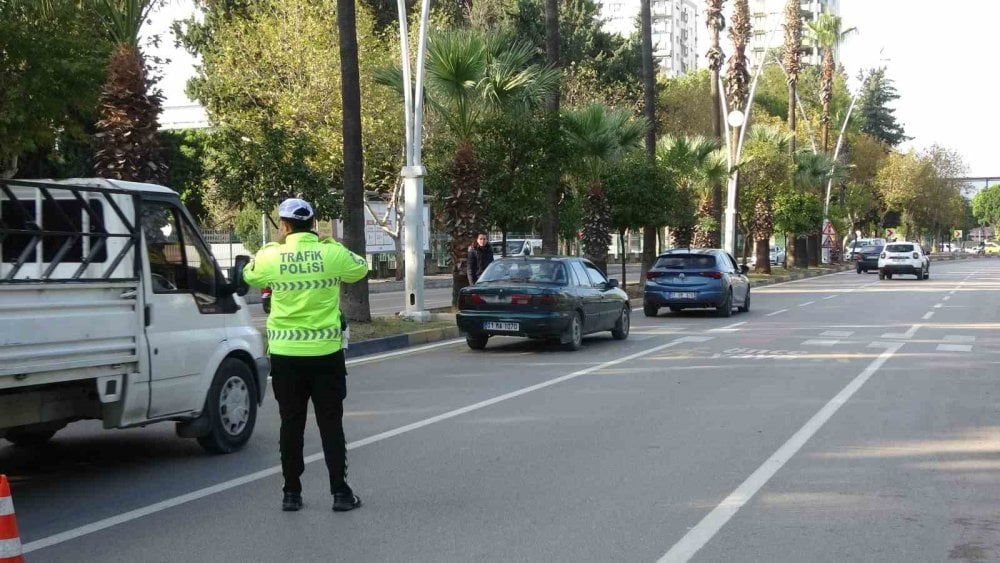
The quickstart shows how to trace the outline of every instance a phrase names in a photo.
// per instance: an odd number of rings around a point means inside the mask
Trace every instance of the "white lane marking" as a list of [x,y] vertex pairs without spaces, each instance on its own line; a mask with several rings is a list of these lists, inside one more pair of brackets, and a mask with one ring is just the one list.
[[890,346],[894,344],[894,343],[878,341],[873,341],[867,345],[867,348],[885,348]]
[[949,343],[972,343],[976,341],[977,337],[975,336],[953,335],[946,335],[943,340]]
[[922,318],[922,320],[929,320],[934,314],[934,312],[933,311],[925,314]]
[[958,291],[956,290],[952,290],[948,293],[951,295],[953,295]]
[[784,313],[788,311],[788,309],[780,309],[782,310],[775,311],[771,313],[766,314],[765,316],[768,317],[773,316]]
[[881,335],[882,338],[899,339],[909,339],[913,337],[916,332],[922,325],[916,324],[910,327],[905,333],[885,333]]
[[810,301],[797,305],[800,307],[804,307],[815,303],[815,301]]
[[[24,545],[24,554],[62,543],[203,498],[281,473],[281,465],[276,465],[266,469],[133,510],[33,541]],[[471,412],[604,369],[685,343],[710,341],[713,337],[687,336],[651,348],[580,370],[441,414],[371,436],[347,444],[347,449],[351,450],[375,443]],[[323,452],[304,457],[305,464],[309,464],[323,459]]]
[[972,352],[972,346],[965,344],[939,344],[937,347],[937,351],[952,352]]
[[10,561],[15,557],[19,557],[23,553],[20,539],[15,537],[11,539],[4,539],[0,540],[0,560]]
[[933,305],[933,308],[938,309],[942,308],[943,305],[940,303]]
[[847,338],[853,335],[855,331],[826,331],[822,333],[819,335],[825,337],[843,338]]
[[840,342],[839,340],[813,339],[811,339],[803,342],[802,344],[808,346],[828,346],[826,347],[834,346]]
[[691,559],[732,517],[743,506],[785,465],[805,444],[904,344],[892,343],[853,380],[846,386],[822,408],[800,429],[773,454],[738,487],[695,526],[660,559],[660,563],[673,562],[685,562]]
[[943,299],[941,300],[946,301],[950,300],[951,296],[949,295],[947,295],[941,298]]
[[824,297],[823,300],[828,300],[833,299],[837,297],[837,295],[832,295],[830,296]]
[[405,348],[401,350],[366,356],[347,361],[345,365],[350,366],[388,359],[394,358],[399,356],[417,353],[433,349],[452,345],[464,342],[464,338],[457,338],[435,343],[414,347]]
[[739,322],[731,324],[724,327],[713,329],[708,330],[707,332],[735,332],[739,329],[735,328],[747,323],[747,321],[742,321],[744,322]]

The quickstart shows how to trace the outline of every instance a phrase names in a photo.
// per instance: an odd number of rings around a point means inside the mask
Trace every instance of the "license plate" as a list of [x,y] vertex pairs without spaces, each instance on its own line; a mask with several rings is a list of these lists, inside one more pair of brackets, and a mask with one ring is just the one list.
[[671,299],[695,299],[697,296],[697,294],[693,292],[673,292],[669,294]]
[[515,322],[500,322],[488,321],[484,323],[484,329],[498,331],[519,332],[519,323]]
[[897,261],[903,261],[907,259],[904,257],[892,257],[892,260]]

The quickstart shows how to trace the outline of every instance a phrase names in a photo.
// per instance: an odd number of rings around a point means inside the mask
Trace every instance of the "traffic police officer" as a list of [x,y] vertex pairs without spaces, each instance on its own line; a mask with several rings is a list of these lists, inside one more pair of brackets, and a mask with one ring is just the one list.
[[281,418],[280,439],[281,462],[284,479],[282,510],[296,511],[302,508],[300,477],[304,471],[303,437],[307,416],[307,403],[312,399],[334,498],[333,511],[348,511],[361,506],[361,501],[346,482],[347,467],[345,438],[343,428],[343,401],[346,396],[346,372],[341,329],[340,284],[360,281],[369,271],[365,260],[330,238],[320,239],[313,229],[315,212],[308,202],[296,198],[284,200],[279,207],[283,242],[266,244],[244,270],[244,279],[249,286],[272,288],[271,311],[267,321],[267,337],[272,366],[272,383]]

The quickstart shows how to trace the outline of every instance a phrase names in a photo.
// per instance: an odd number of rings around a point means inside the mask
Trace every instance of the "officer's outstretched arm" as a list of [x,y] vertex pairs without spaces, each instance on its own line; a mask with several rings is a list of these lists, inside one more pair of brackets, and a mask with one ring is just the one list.
[[245,267],[243,275],[245,282],[250,286],[259,288],[266,287],[271,283],[271,277],[270,273],[273,269],[271,266],[275,258],[275,252],[268,247],[275,243],[270,243],[258,251],[253,260]]
[[343,282],[350,283],[359,281],[367,275],[369,270],[365,258],[357,255],[347,249],[346,247],[340,246],[339,251],[331,253],[332,268],[342,280]]

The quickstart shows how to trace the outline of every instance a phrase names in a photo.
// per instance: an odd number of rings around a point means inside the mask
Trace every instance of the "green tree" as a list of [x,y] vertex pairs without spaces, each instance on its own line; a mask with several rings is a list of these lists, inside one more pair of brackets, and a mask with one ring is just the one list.
[[[602,178],[602,184],[607,195],[610,211],[611,226],[619,235],[622,256],[626,254],[624,243],[626,233],[640,228],[651,231],[654,237],[652,243],[644,241],[644,244],[652,244],[654,252],[656,241],[655,237],[658,229],[668,223],[671,215],[674,186],[666,170],[637,151],[608,167]],[[626,267],[623,259],[621,277],[622,286],[626,285]]]
[[160,131],[160,137],[168,165],[168,173],[166,179],[166,185],[179,193],[184,204],[200,223],[205,223],[210,215],[206,203],[206,193],[204,160],[208,134],[204,130],[188,129],[186,130]]
[[890,147],[894,147],[911,138],[905,134],[903,127],[898,122],[894,114],[896,110],[889,105],[900,97],[895,88],[891,79],[886,76],[885,67],[869,71],[863,78],[862,92],[858,101],[858,113],[860,117],[861,131],[885,143]]
[[743,156],[743,162],[740,167],[741,186],[740,195],[742,214],[748,218],[749,230],[755,244],[756,272],[770,274],[769,242],[774,232],[774,201],[777,194],[790,188],[791,167],[786,152],[792,136],[784,132],[780,127],[758,125],[751,128]]
[[[710,75],[709,79],[710,105],[712,120],[712,130],[715,138],[719,143],[723,143],[723,126],[722,105],[723,95],[719,88],[720,80],[720,75],[725,58],[720,42],[722,32],[725,27],[725,18],[723,12],[723,6],[726,0],[706,0],[706,24],[709,34],[709,48],[706,54]],[[712,188],[710,208],[712,217],[715,222],[717,232],[722,223],[722,182],[718,181]],[[683,134],[679,129],[675,134]]]
[[603,271],[607,272],[607,253],[611,240],[610,231],[611,227],[610,206],[601,182],[603,172],[609,163],[619,160],[627,151],[638,147],[647,126],[644,120],[635,119],[625,110],[611,110],[603,105],[595,104],[579,110],[564,112],[563,125],[567,143],[582,164],[580,173],[582,181],[587,184],[584,206],[583,241],[587,257]]
[[56,144],[63,148],[69,145],[82,148],[89,139],[87,127],[96,120],[97,95],[104,80],[104,72],[112,45],[104,37],[102,23],[95,13],[79,9],[73,1],[15,1],[0,2],[0,178],[11,177],[17,173],[24,156],[34,153],[57,168],[66,154],[55,149]]
[[665,80],[658,92],[657,105],[657,131],[663,134],[678,136],[699,136],[714,137],[711,88],[709,71],[705,69],[695,71]]
[[[556,70],[534,63],[535,50],[531,45],[502,34],[489,34],[474,30],[459,30],[432,34],[428,40],[425,85],[428,105],[457,144],[445,172],[450,187],[442,197],[446,228],[451,238],[451,255],[453,266],[453,305],[457,305],[459,290],[469,284],[464,263],[468,246],[475,231],[483,226],[481,195],[482,164],[475,150],[474,139],[478,127],[487,119],[507,113],[526,117],[542,104],[560,78]],[[380,81],[401,91],[400,71],[398,67],[385,70],[378,75]]]
[[811,38],[822,50],[820,99],[822,104],[821,125],[821,147],[824,152],[829,151],[829,126],[831,119],[831,103],[834,93],[834,85],[836,66],[834,55],[838,47],[846,37],[857,31],[855,27],[843,29],[841,18],[828,12],[821,13],[816,22],[808,22]]
[[674,213],[669,221],[674,235],[674,244],[681,246],[688,246],[692,244],[695,231],[705,233],[718,229],[718,224],[714,222],[714,217],[701,217],[697,215],[696,210],[699,204],[712,198],[711,187],[720,182],[728,176],[728,167],[725,155],[721,150],[719,140],[702,137],[685,137],[666,135],[657,140],[657,163],[669,174],[676,186]]
[[785,34],[783,64],[787,75],[788,99],[788,107],[787,116],[788,128],[791,133],[788,145],[790,154],[794,155],[796,151],[796,133],[797,129],[796,120],[797,80],[801,67],[802,24],[801,5],[800,0],[787,0],[784,12],[784,22]]
[[1000,184],[994,184],[977,193],[973,198],[972,203],[972,213],[977,222],[982,225],[989,225],[995,227],[1000,224]]

